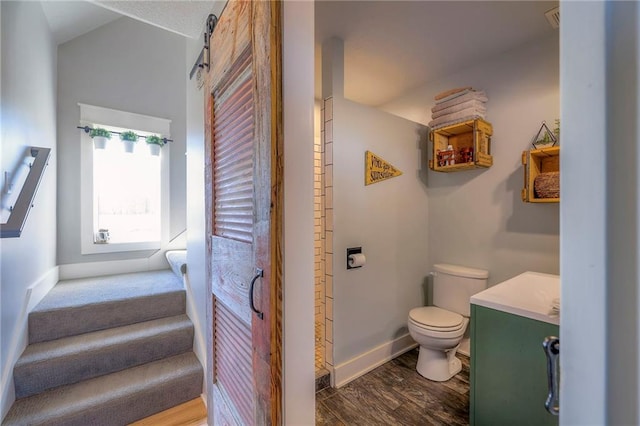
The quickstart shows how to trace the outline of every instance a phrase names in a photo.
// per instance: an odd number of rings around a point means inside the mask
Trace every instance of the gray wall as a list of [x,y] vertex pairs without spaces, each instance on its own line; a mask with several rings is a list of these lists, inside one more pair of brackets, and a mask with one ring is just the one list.
[[384,110],[424,124],[429,122],[435,94],[454,87],[467,86],[485,90],[489,98],[487,118],[493,125],[492,151],[494,164],[491,168],[453,173],[438,173],[429,171],[427,178],[427,195],[429,199],[429,220],[423,224],[429,228],[429,252],[425,259],[427,266],[437,263],[451,263],[486,269],[490,271],[489,286],[528,270],[559,274],[559,204],[529,204],[521,202],[520,191],[523,185],[523,172],[521,164],[521,152],[531,148],[530,144],[544,119],[553,128],[554,120],[559,117],[559,40],[557,35],[534,42],[415,89],[411,93],[383,106]]
[[[51,35],[40,4],[36,2],[17,2],[1,1],[0,5],[2,18],[1,34],[2,40],[2,135],[1,139],[2,171],[11,170],[28,146],[52,147],[52,155],[21,238],[2,239],[0,243],[1,303],[0,365],[3,377],[13,359],[9,359],[13,345],[22,343],[20,336],[15,335],[22,331],[19,323],[27,296],[27,289],[56,266],[56,50],[56,46]],[[2,397],[2,416],[6,413],[9,395],[13,395],[13,390],[4,388],[8,384],[3,382]]]
[[78,102],[147,115],[171,119],[172,138],[170,168],[171,179],[170,190],[171,207],[170,216],[170,239],[174,238],[186,229],[186,89],[184,80],[187,69],[185,57],[186,42],[183,37],[128,18],[121,18],[60,46],[58,54],[58,110],[59,168],[58,185],[59,189],[58,220],[58,264],[65,264],[149,257],[149,252],[131,252],[81,256],[80,241],[80,152],[79,147],[80,139]]
[[[426,127],[379,110],[336,97],[333,101],[333,201],[334,216],[333,251],[333,273],[334,365],[339,365],[369,350],[407,334],[406,322],[409,309],[424,304],[424,282],[429,270],[426,258],[430,217],[425,176],[426,166],[422,160],[426,142]],[[366,150],[372,151],[404,173],[400,176],[368,186],[364,186],[364,156]],[[346,248],[361,246],[368,262],[363,268],[352,270],[346,270]]]

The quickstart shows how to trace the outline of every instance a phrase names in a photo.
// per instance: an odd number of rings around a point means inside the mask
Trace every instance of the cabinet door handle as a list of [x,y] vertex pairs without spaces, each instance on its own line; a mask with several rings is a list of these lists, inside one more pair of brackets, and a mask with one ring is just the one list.
[[550,414],[558,416],[559,412],[559,367],[558,363],[559,359],[560,347],[559,338],[554,336],[549,336],[544,339],[543,346],[547,359],[547,368],[548,388],[549,392],[545,403],[545,407]]
[[257,315],[262,321],[263,317],[263,312],[259,311],[255,306],[254,301],[254,287],[255,283],[258,279],[259,278],[263,277],[263,270],[259,268],[256,268],[256,274],[251,281],[250,286],[249,293],[249,297],[250,307]]

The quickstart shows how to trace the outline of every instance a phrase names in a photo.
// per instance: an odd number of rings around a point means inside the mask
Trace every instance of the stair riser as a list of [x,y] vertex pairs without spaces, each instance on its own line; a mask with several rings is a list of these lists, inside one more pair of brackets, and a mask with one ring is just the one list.
[[89,425],[112,426],[119,426],[131,423],[201,396],[203,375],[201,370],[198,374],[194,374],[180,378],[154,390],[129,397],[119,399],[92,409],[87,412],[66,416],[52,422],[46,421],[42,426],[85,426]]
[[168,383],[161,387],[145,393],[127,398],[120,399],[90,412],[67,419],[59,423],[60,426],[80,426],[93,425],[116,426],[128,424],[168,409],[198,397],[202,394],[203,373],[201,368],[196,374],[189,375]]
[[131,341],[123,341],[113,345],[62,357],[50,358],[42,362],[15,365],[14,375],[16,398],[23,398],[53,388],[73,383],[111,373],[153,361],[191,351],[193,344],[193,325],[188,321],[185,325],[161,334]]
[[29,315],[29,342],[34,343],[48,341],[104,329],[122,326],[155,319],[183,314],[185,310],[185,292],[180,290],[175,292],[139,298],[122,300],[57,310],[33,312]]
[[[177,366],[175,372],[167,374],[167,368],[172,369],[171,365],[164,361],[164,371],[149,370],[146,374],[160,374],[161,376],[153,375],[142,381],[138,374],[134,371],[148,367],[142,366],[131,369],[131,373],[119,372],[116,380],[98,378],[100,384],[86,389],[89,394],[77,395],[77,398],[66,397],[57,404],[54,394],[45,399],[35,395],[36,400],[30,402],[30,398],[18,400],[3,422],[3,426],[35,425],[60,426],[82,426],[93,425],[108,426],[125,425],[180,404],[200,396],[202,389],[203,369],[192,354],[188,367],[183,363]],[[72,387],[60,388],[62,393],[72,394],[76,393]],[[133,381],[128,385],[126,381],[133,377]],[[48,392],[59,392],[55,390]]]

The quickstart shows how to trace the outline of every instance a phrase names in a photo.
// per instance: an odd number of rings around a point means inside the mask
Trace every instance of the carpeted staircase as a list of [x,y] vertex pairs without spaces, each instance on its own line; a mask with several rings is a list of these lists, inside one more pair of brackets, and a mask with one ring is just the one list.
[[1,425],[124,425],[198,397],[202,392],[203,370],[192,349],[194,330],[191,322],[185,313],[185,291],[181,280],[171,270],[166,270],[59,282],[29,315],[29,345],[14,367],[16,401]]

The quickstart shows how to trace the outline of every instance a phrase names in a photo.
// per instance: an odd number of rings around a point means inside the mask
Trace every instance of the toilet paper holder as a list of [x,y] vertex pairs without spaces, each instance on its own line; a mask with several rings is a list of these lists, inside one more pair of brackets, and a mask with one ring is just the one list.
[[349,257],[350,255],[362,253],[362,247],[355,247],[351,248],[347,248],[347,252],[346,261],[347,269],[355,269],[363,267],[361,266],[351,266],[349,261]]

